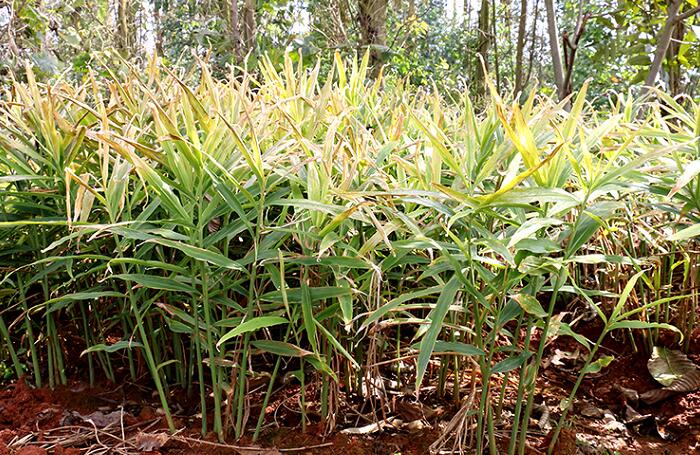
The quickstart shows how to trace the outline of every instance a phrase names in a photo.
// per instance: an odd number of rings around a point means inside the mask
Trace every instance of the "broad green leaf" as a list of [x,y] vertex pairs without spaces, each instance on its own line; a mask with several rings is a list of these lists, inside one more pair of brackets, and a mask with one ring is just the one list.
[[304,357],[312,355],[314,354],[295,345],[285,342],[273,340],[257,340],[250,343],[257,348],[275,355],[294,357]]
[[[334,298],[339,298],[343,296],[350,296],[351,294],[349,287],[337,286],[332,287],[326,286],[321,287],[308,287],[311,301],[316,301]],[[286,288],[285,292],[288,302],[293,303],[302,303],[302,288]],[[283,301],[283,296],[281,291],[273,291],[262,295],[260,298],[263,301],[274,302],[278,303]]]
[[484,352],[480,349],[470,344],[459,342],[436,341],[434,348],[434,353],[439,354],[456,354],[466,356],[483,356]]
[[552,226],[562,225],[563,221],[553,218],[533,218],[523,223],[515,232],[510,239],[507,247],[512,248],[522,240],[530,237],[541,229]]
[[525,312],[541,318],[547,317],[547,312],[543,308],[538,300],[533,296],[526,294],[517,294],[512,296],[511,296],[520,306]]
[[102,298],[120,298],[124,297],[124,294],[116,291],[88,291],[84,292],[79,292],[68,294],[48,300],[41,305],[36,306],[31,309],[35,311],[43,307],[46,308],[46,313],[51,313],[66,307],[72,302],[88,300],[96,300]]
[[696,237],[700,234],[700,224],[696,224],[677,232],[666,238],[671,241],[681,241]]
[[509,372],[518,368],[522,366],[533,353],[529,351],[524,351],[516,355],[511,356],[495,364],[491,370],[491,374],[504,373]]
[[173,278],[142,274],[118,274],[111,277],[132,282],[147,288],[152,289],[179,292],[195,293],[196,291],[192,286],[176,280]]
[[420,348],[418,360],[415,385],[418,389],[422,382],[424,376],[438,336],[442,329],[443,321],[461,286],[460,281],[455,274],[445,285],[437,301],[437,305],[431,312],[428,317],[429,327],[426,333],[420,343]]
[[631,321],[622,321],[614,323],[610,325],[609,330],[624,329],[653,329],[657,328],[670,330],[681,334],[681,341],[683,337],[681,332],[678,328],[670,324],[666,323],[661,323],[638,321],[639,320]]
[[275,316],[260,316],[244,322],[237,327],[226,333],[217,341],[216,345],[217,349],[224,343],[229,340],[245,333],[251,332],[276,325],[285,324],[289,322],[286,318]]
[[151,237],[146,241],[155,243],[180,250],[188,256],[200,261],[207,262],[217,266],[233,270],[244,271],[245,269],[236,261],[224,256],[220,253],[190,245],[182,242],[156,237]]
[[588,374],[592,374],[597,373],[607,366],[614,360],[614,356],[604,356],[589,364],[582,370],[581,374],[585,375]]
[[678,179],[668,195],[669,198],[674,197],[673,196],[690,182],[694,178],[700,173],[700,160],[695,160],[687,164],[682,174]]
[[141,348],[144,346],[140,343],[135,341],[129,340],[121,340],[117,342],[109,345],[101,344],[94,345],[83,351],[80,356],[82,356],[88,353],[97,352],[102,352],[113,353],[124,349]]

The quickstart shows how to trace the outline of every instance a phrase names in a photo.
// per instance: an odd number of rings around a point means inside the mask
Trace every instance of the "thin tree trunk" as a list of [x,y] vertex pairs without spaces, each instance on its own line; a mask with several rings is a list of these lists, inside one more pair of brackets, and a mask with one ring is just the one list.
[[668,64],[669,78],[669,90],[671,95],[675,96],[681,93],[682,85],[682,80],[681,65],[678,59],[680,48],[686,32],[684,21],[676,21],[671,41],[666,56]]
[[155,42],[156,55],[163,56],[163,37],[161,21],[160,17],[161,1],[155,1],[154,4],[153,16],[154,20]]
[[501,83],[500,72],[500,62],[498,50],[497,30],[496,25],[496,4],[495,0],[492,0],[492,14],[491,31],[492,35],[491,38],[493,45],[494,60],[494,64],[496,79],[496,87],[500,90]]
[[645,81],[645,87],[642,92],[645,94],[649,87],[654,86],[659,73],[662,67],[663,61],[669,46],[677,18],[681,5],[681,0],[670,0],[667,10],[667,20],[657,36],[657,45],[651,65]]
[[10,11],[10,15],[7,27],[8,44],[11,52],[16,60],[20,55],[20,51],[17,45],[15,33],[17,12],[14,8],[14,2],[10,2],[9,5]]
[[540,0],[536,0],[534,6],[534,16],[533,23],[531,31],[531,42],[528,63],[528,68],[527,73],[524,79],[526,84],[531,78],[534,60],[534,57],[536,53],[537,24],[538,24],[540,8],[539,7]]
[[[348,0],[340,0],[339,11],[340,17],[343,24],[345,30],[347,30],[351,20],[350,5],[348,4]],[[410,0],[412,5],[414,0]]]
[[545,5],[547,17],[549,42],[550,42],[550,48],[557,91],[560,100],[565,98],[564,75],[558,37],[558,32],[555,9],[554,0],[545,0]]
[[117,46],[122,55],[128,55],[129,44],[128,33],[129,29],[128,28],[128,4],[129,0],[117,0]]
[[136,50],[137,30],[135,26],[135,14],[134,7],[131,0],[117,0],[117,27],[116,31],[117,35],[117,48],[124,57],[131,57]]
[[[464,17],[462,25],[465,29],[465,33],[469,33],[471,25],[471,0],[464,0]],[[464,53],[464,65],[466,69],[466,74],[471,76],[472,72],[472,61],[471,52],[469,51]]]
[[380,56],[380,47],[386,46],[386,29],[387,7],[387,0],[359,0],[359,10],[358,21],[360,26],[362,37],[362,45],[370,48],[370,64],[373,69],[373,75],[377,75],[379,70]]
[[527,4],[528,0],[521,0],[518,32],[517,39],[515,73],[515,92],[518,93],[523,90],[523,57],[527,24]]
[[256,45],[256,21],[255,17],[256,9],[256,0],[244,0],[243,22],[244,20],[243,29],[243,38],[246,52],[254,52]]
[[564,82],[563,97],[569,96],[573,92],[572,81],[574,69],[575,59],[579,44],[585,30],[586,24],[590,17],[589,13],[584,12],[584,0],[579,0],[579,8],[576,29],[572,38],[566,31],[562,39],[564,54],[565,75]]
[[234,54],[237,62],[240,62],[242,58],[241,47],[241,42],[239,18],[238,4],[238,0],[230,0],[229,5],[229,32],[233,47]]
[[326,31],[330,46],[335,47],[339,47],[347,43],[347,37],[345,20],[343,16],[343,0],[329,0],[329,7],[325,9],[323,14],[327,14],[328,16],[329,29]]
[[476,86],[483,89],[485,85],[486,71],[487,73],[489,68],[488,61],[488,54],[490,43],[490,25],[489,0],[482,0],[478,21],[478,27],[479,39],[477,49],[477,55],[480,56],[483,63],[481,61],[477,61],[476,75]]

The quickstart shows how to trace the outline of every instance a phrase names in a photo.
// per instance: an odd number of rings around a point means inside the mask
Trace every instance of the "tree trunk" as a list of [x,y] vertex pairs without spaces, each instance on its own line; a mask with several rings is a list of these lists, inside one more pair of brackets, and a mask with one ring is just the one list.
[[256,45],[256,21],[255,17],[256,9],[256,0],[244,0],[243,21],[244,21],[243,28],[243,38],[246,52],[254,52]]
[[129,46],[128,37],[128,0],[117,0],[117,45],[118,49],[122,55],[127,55]]
[[155,1],[154,4],[153,14],[155,37],[155,50],[157,55],[163,56],[163,39],[162,26],[160,16],[161,5],[161,1]]
[[15,11],[14,6],[14,1],[9,3],[10,12],[10,16],[8,21],[7,30],[8,44],[11,52],[15,60],[19,58],[20,52],[16,42],[16,19],[18,16],[18,11]]
[[496,87],[500,90],[501,83],[500,72],[500,61],[498,49],[497,30],[496,26],[497,22],[497,18],[496,13],[497,9],[495,0],[492,0],[492,10],[491,33],[491,39],[493,46],[494,65],[496,80]]
[[370,64],[374,75],[378,74],[381,53],[379,48],[386,46],[386,29],[387,7],[387,0],[359,0],[359,10],[358,21],[360,26],[363,46],[370,48]]
[[339,14],[345,30],[347,30],[350,24],[351,20],[350,5],[348,4],[348,0],[340,0],[339,9]]
[[528,63],[528,68],[527,73],[524,79],[526,84],[531,78],[532,70],[533,69],[534,57],[536,53],[537,35],[537,26],[539,19],[539,14],[540,10],[539,5],[540,4],[539,0],[535,0],[534,9],[534,15],[533,24],[531,30],[531,40],[529,56]]
[[239,19],[238,0],[230,0],[229,5],[229,32],[232,43],[234,54],[237,62],[240,62],[242,58],[241,47],[241,41]]
[[586,24],[590,17],[590,14],[584,11],[584,0],[579,0],[579,6],[578,17],[575,31],[572,37],[565,32],[562,40],[564,51],[564,66],[565,74],[563,87],[563,97],[566,97],[573,92],[572,82],[574,69],[575,59],[579,44],[585,30]]
[[555,9],[554,0],[545,0],[545,5],[547,17],[549,42],[550,42],[550,48],[557,91],[560,100],[565,97],[564,76],[561,55],[558,38],[558,32]]
[[117,48],[122,55],[127,58],[132,56],[135,50],[136,42],[136,31],[134,27],[135,23],[135,12],[132,4],[132,0],[117,0],[117,27],[116,31],[117,35]]
[[519,21],[516,52],[515,75],[515,90],[516,94],[523,90],[523,57],[527,24],[527,4],[528,0],[521,0]]
[[678,59],[679,52],[686,32],[684,21],[676,21],[673,32],[671,41],[666,56],[668,64],[669,80],[669,91],[672,96],[676,96],[681,93],[682,87],[682,81],[681,64]]
[[643,93],[647,92],[648,88],[654,86],[658,75],[662,67],[663,62],[670,43],[677,18],[681,5],[681,0],[670,0],[667,10],[667,20],[657,36],[657,45],[651,65],[645,81],[645,87]]
[[485,86],[486,74],[489,68],[488,59],[488,54],[490,43],[490,27],[489,0],[482,0],[481,6],[478,19],[478,27],[479,39],[477,49],[477,55],[480,56],[482,61],[477,61],[476,76],[476,86],[482,88]]
[[329,17],[330,29],[328,32],[329,44],[334,47],[340,47],[347,43],[346,24],[346,19],[343,11],[344,9],[343,0],[330,0],[330,8],[328,12]]

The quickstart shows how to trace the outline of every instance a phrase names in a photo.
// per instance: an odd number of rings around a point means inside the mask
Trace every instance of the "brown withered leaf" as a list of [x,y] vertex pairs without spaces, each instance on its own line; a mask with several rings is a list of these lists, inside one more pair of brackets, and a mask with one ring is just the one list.
[[135,444],[139,450],[148,452],[157,450],[164,446],[170,439],[168,435],[164,433],[140,433],[135,436]]
[[639,395],[639,397],[645,404],[654,404],[676,394],[690,392],[700,389],[700,368],[691,361],[682,352],[661,347],[654,347],[653,353],[648,363],[648,368],[651,375],[660,383],[666,387],[652,390]]

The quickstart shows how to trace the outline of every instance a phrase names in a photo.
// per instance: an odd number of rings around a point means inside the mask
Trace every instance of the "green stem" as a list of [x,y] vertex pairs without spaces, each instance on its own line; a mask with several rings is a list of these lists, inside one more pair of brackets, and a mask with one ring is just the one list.
[[20,274],[18,272],[17,277],[17,283],[19,291],[22,308],[25,315],[25,326],[32,360],[32,364],[35,381],[35,384],[38,388],[42,386],[41,372],[37,352],[32,324],[29,314],[29,310],[26,298],[25,288]]
[[526,437],[528,425],[534,402],[536,380],[538,369],[542,359],[545,346],[547,342],[547,337],[558,293],[563,285],[566,274],[566,269],[563,264],[556,278],[549,304],[541,335],[541,339],[539,343],[537,353],[534,361],[531,365],[532,371],[527,376],[528,381],[531,377],[532,383],[528,385],[528,397],[522,421],[522,430],[520,434],[519,445],[519,454],[524,455],[526,444]]
[[572,389],[567,400],[566,405],[562,411],[562,413],[554,431],[548,450],[548,454],[552,454],[555,445],[566,418],[569,410],[572,406],[577,391],[587,373],[587,368],[591,363],[598,349],[607,333],[607,326],[600,334],[596,343],[592,348],[580,373],[575,384]]

